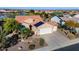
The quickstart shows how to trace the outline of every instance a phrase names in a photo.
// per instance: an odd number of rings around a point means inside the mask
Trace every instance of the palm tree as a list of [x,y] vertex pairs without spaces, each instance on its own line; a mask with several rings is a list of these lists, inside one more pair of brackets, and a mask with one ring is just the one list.
[[11,33],[15,30],[17,30],[19,25],[14,18],[7,18],[4,20],[5,22],[3,26],[5,33],[10,33],[11,31]]

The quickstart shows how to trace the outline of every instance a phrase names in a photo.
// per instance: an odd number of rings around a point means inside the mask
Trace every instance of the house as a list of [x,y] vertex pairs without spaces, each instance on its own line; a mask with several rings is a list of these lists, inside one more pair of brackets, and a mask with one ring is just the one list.
[[36,23],[43,20],[42,19],[41,17],[37,15],[32,15],[34,16],[16,16],[16,20],[19,24],[20,23],[26,27],[27,27],[28,29],[31,24],[32,26]]
[[68,14],[64,14],[63,17],[68,18],[73,18]]
[[[79,23],[79,14],[76,15],[72,18],[76,19],[74,20]],[[79,28],[77,28],[79,27],[75,28],[78,34],[79,34]]]
[[60,19],[61,20],[58,16],[55,16],[51,18],[51,21],[56,21],[54,22],[60,23]]
[[[41,35],[51,33],[57,30],[57,23],[55,22],[44,22],[42,18],[40,16],[36,15],[32,16],[16,16],[16,21],[20,23],[26,27],[30,28],[32,25],[32,31],[34,31],[35,35]],[[31,25],[31,26],[30,27],[30,25]]]
[[72,17],[79,18],[79,14],[75,15]]
[[59,24],[61,26],[65,24],[65,22],[61,17],[55,16],[51,18],[51,22],[55,22]]
[[74,20],[74,18],[72,17],[60,17],[61,19],[65,21]]
[[77,21],[79,24],[79,14],[76,15],[72,17],[76,20],[74,21]]

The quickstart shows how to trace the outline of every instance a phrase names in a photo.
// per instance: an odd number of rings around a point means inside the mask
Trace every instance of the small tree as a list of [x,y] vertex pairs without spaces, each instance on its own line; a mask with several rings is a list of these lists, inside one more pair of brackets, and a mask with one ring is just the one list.
[[39,41],[40,46],[43,46],[45,42],[46,41],[42,38],[40,38],[40,43]]
[[76,23],[76,27],[79,27],[79,23]]
[[35,44],[31,44],[30,46],[29,44],[29,49],[32,49],[30,50],[35,49]]
[[66,25],[70,27],[75,27],[75,23],[76,24],[74,21],[70,20],[68,21],[66,21],[65,24]]
[[72,20],[68,20],[70,21],[66,21],[65,24],[66,25],[72,27],[79,27],[79,23]]
[[29,37],[32,33],[32,31],[30,29],[26,28],[22,28],[20,31],[22,36],[25,38]]

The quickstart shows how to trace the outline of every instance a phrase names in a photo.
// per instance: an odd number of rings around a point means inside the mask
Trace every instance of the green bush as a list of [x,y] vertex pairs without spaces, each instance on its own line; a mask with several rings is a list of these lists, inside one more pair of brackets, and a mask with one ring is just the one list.
[[29,49],[32,49],[30,50],[35,49],[35,44],[31,44],[30,46],[29,44]]
[[44,46],[45,40],[42,38],[40,38],[40,43],[39,41],[40,46]]

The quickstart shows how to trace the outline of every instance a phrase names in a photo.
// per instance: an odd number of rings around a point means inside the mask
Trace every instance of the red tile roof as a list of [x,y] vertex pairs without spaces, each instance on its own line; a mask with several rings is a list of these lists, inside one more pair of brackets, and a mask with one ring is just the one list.
[[31,24],[41,21],[42,21],[42,18],[38,15],[35,15],[31,16],[16,16],[16,21],[20,23],[22,23],[26,21],[27,20],[28,20],[27,24],[28,23],[31,21],[28,19],[33,19],[34,20]]

